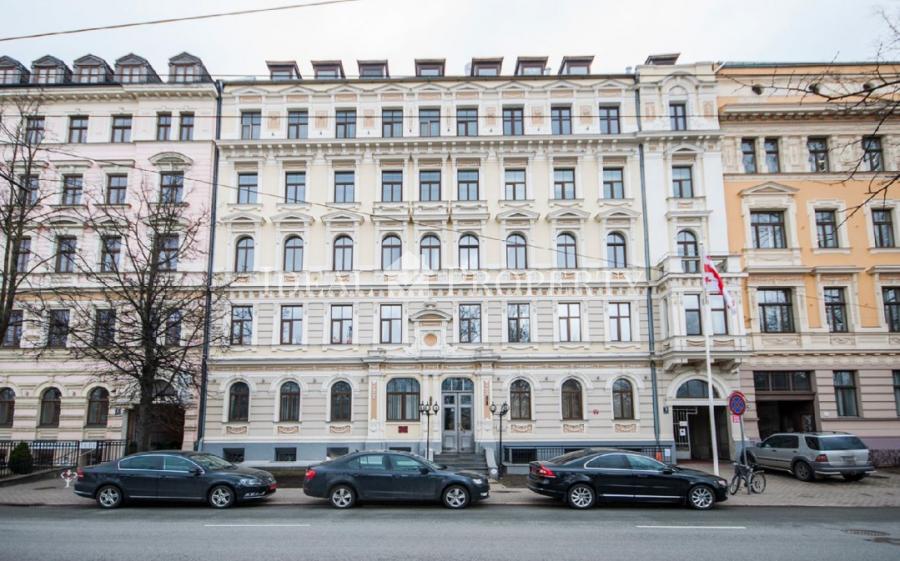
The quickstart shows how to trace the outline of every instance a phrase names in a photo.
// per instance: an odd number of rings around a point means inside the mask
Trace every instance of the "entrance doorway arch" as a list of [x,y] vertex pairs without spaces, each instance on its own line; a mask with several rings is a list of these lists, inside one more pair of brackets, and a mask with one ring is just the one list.
[[473,428],[474,406],[474,385],[471,379],[460,377],[446,378],[441,385],[443,414],[442,429],[442,452],[447,453],[474,453],[474,437]]
[[[680,460],[712,460],[712,444],[708,403],[709,387],[705,379],[693,378],[681,382],[676,391],[672,402],[674,439],[676,444],[676,458]],[[721,460],[731,459],[730,444],[731,440],[726,403],[718,388],[713,384],[714,417],[716,425],[718,455]]]

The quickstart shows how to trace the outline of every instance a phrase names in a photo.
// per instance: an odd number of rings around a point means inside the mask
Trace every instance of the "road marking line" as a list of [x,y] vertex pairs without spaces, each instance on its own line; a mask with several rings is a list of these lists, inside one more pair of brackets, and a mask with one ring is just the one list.
[[204,527],[309,527],[311,524],[204,524]]
[[698,525],[690,526],[677,526],[655,525],[636,525],[637,528],[648,529],[692,529],[690,530],[699,529],[712,529],[735,530],[746,530],[746,526],[702,526]]

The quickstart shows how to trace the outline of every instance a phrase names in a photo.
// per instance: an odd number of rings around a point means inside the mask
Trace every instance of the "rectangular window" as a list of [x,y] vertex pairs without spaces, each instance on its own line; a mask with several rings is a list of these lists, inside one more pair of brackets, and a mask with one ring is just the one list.
[[900,416],[900,370],[895,370],[892,372],[893,380],[893,384],[895,403],[895,409],[898,416]]
[[194,122],[194,113],[186,112],[182,112],[180,116],[179,141],[189,141],[193,140]]
[[473,137],[478,136],[478,110],[475,108],[459,108],[457,111],[457,135],[460,136]]
[[257,204],[258,181],[258,177],[256,173],[243,173],[238,175],[238,183],[237,204]]
[[623,168],[603,168],[603,197],[606,199],[620,199],[624,198],[624,193]]
[[481,306],[478,304],[463,304],[459,306],[459,335],[460,343],[481,343]]
[[458,200],[463,201],[475,201],[479,200],[479,170],[459,170],[457,179],[458,189]]
[[559,337],[561,342],[581,342],[581,323],[580,304],[576,303],[562,303],[558,305]]
[[670,126],[671,130],[678,131],[682,131],[687,129],[686,122],[686,105],[683,103],[670,103],[669,106]]
[[524,134],[524,110],[520,107],[504,107],[502,115],[503,117],[503,134],[506,136],[520,136]]
[[847,311],[844,288],[840,287],[826,287],[823,291],[825,306],[826,317],[829,327],[830,332],[848,332]]
[[230,343],[237,346],[246,345],[250,345],[252,341],[252,306],[240,305],[242,306],[232,306],[231,321],[231,330]]
[[261,112],[257,111],[245,111],[241,113],[241,139],[260,139],[261,121]]
[[77,245],[77,239],[73,236],[59,236],[56,241],[57,248],[55,264],[55,271],[58,273],[71,273],[75,271],[75,265]]
[[109,175],[107,181],[106,204],[113,205],[120,205],[125,203],[127,187],[127,175]]
[[339,203],[351,203],[355,202],[355,172],[351,171],[337,171],[334,176],[335,178],[335,185],[334,202]]
[[862,143],[864,154],[863,158],[867,171],[884,171],[884,162],[881,138],[876,136],[871,136],[862,138]]
[[88,117],[84,116],[75,116],[70,117],[69,126],[69,134],[68,143],[86,143],[87,139]]
[[722,335],[728,333],[728,329],[726,307],[724,297],[720,294],[709,294],[710,313],[713,331],[713,335]]
[[829,169],[828,152],[827,139],[823,137],[811,137],[807,140],[809,172],[827,172]]
[[50,313],[48,329],[47,346],[53,348],[62,348],[66,347],[69,330],[69,310],[51,310]]
[[402,333],[401,329],[402,323],[402,305],[381,305],[380,310],[380,342],[383,344],[400,344],[402,341]]
[[753,247],[759,249],[782,249],[786,248],[786,240],[784,218],[784,213],[781,211],[755,211],[751,213],[751,226],[753,237]]
[[23,237],[19,239],[16,249],[16,271],[21,272],[27,272],[28,270],[31,251],[31,237]]
[[121,116],[114,116],[112,126],[111,142],[116,143],[126,143],[131,142],[131,137],[132,117],[129,115],[125,115]]
[[288,204],[297,204],[305,202],[306,188],[306,177],[305,172],[286,172],[285,177],[285,198],[284,202]]
[[838,248],[838,244],[836,215],[836,211],[832,210],[816,210],[815,214],[818,248]]
[[508,341],[511,343],[525,343],[530,342],[530,304],[508,304],[507,310],[508,330]]
[[900,287],[884,287],[882,293],[883,297],[885,321],[890,332],[900,332]]
[[42,142],[44,137],[45,123],[44,117],[26,117],[26,143],[31,144],[38,144]]
[[872,209],[872,216],[874,231],[874,240],[876,248],[891,248],[895,247],[895,243],[893,217],[893,209],[884,208],[882,209]]
[[672,169],[672,182],[673,196],[676,198],[693,198],[694,196],[692,181],[692,168],[689,166],[674,166]]
[[280,341],[282,345],[300,345],[302,341],[303,306],[299,305],[286,305],[281,307],[281,332]]
[[179,247],[179,236],[174,234],[161,235],[157,243],[158,243],[159,258],[158,265],[159,270],[172,272],[177,270]]
[[619,106],[601,106],[599,108],[600,130],[600,134],[618,134],[621,132],[620,127],[620,119]]
[[504,195],[506,200],[514,201],[515,200],[526,200],[527,196],[526,190],[525,171],[520,169],[507,169],[504,173]]
[[382,112],[382,136],[385,138],[403,137],[403,114],[402,110],[392,109],[384,109]]
[[287,121],[287,139],[303,139],[308,138],[308,112],[304,110],[297,110],[295,111],[289,111]]
[[684,294],[684,307],[685,319],[686,335],[691,336],[702,335],[701,302],[701,298],[699,294]]
[[438,170],[421,170],[419,174],[419,187],[420,201],[441,201],[441,172]]
[[100,347],[106,347],[110,346],[114,343],[115,339],[116,310],[112,309],[101,309],[96,311],[95,318],[94,341],[94,345]]
[[184,180],[184,176],[182,172],[165,172],[160,174],[160,203],[179,204],[182,200]]
[[576,198],[575,187],[575,180],[574,169],[554,169],[554,198],[560,200],[572,200]]
[[296,447],[282,448],[284,447],[279,447],[275,449],[275,462],[296,462],[297,455],[297,451]]
[[103,236],[101,239],[101,249],[100,270],[104,273],[114,272],[118,270],[121,251],[121,236]]
[[742,165],[745,173],[751,174],[756,173],[757,169],[756,164],[756,139],[750,138],[745,138],[741,140]]
[[764,141],[764,148],[767,172],[770,173],[780,173],[779,142],[777,138],[766,138]]
[[181,312],[176,310],[171,313],[166,319],[166,323],[165,330],[164,339],[166,347],[176,347],[181,345],[181,330],[182,316]]
[[2,346],[16,348],[20,346],[23,332],[23,310],[11,310],[10,312],[8,326],[6,331],[3,335],[2,342]]
[[166,141],[170,140],[172,121],[172,117],[171,113],[158,113],[157,118],[156,141]]
[[402,202],[403,198],[402,195],[403,181],[402,183],[403,173],[399,170],[382,170],[382,202],[391,203]]
[[356,110],[338,110],[336,113],[336,130],[335,134],[336,138],[356,138]]
[[419,113],[420,137],[435,137],[440,136],[440,109],[420,109]]
[[794,332],[794,322],[791,289],[757,289],[757,296],[761,331],[765,333],[789,333]]
[[754,371],[754,386],[756,391],[761,392],[812,392],[812,373],[809,371]]
[[40,198],[40,178],[36,175],[21,175],[19,178],[19,184],[21,188],[20,196],[21,204],[26,205],[37,205]]
[[572,125],[571,106],[556,106],[551,108],[551,129],[553,135],[568,135],[572,134]]
[[856,381],[856,373],[853,371],[834,371],[833,376],[837,413],[838,417],[859,417]]
[[80,175],[68,175],[63,177],[63,182],[62,205],[80,205],[83,191],[83,177]]
[[632,338],[631,326],[630,303],[612,302],[608,304],[609,326],[609,337],[611,341],[620,342],[629,342]]
[[331,344],[352,344],[353,326],[353,309],[352,305],[331,305],[331,331],[330,340]]

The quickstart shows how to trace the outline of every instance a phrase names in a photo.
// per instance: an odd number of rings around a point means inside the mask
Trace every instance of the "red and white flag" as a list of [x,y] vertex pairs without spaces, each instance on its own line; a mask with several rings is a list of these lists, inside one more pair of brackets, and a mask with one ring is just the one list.
[[726,307],[730,309],[734,309],[734,303],[726,288],[723,280],[709,256],[704,256],[703,265],[703,283],[708,293],[713,294],[722,294]]

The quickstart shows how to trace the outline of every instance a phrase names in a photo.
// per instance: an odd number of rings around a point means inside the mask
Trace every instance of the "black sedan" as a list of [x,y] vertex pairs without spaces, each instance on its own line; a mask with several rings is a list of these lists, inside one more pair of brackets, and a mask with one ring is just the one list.
[[205,501],[214,508],[228,508],[237,502],[264,498],[275,492],[277,484],[272,474],[261,470],[236,466],[215,455],[188,451],[156,451],[136,454],[114,461],[90,467],[78,468],[74,492],[81,496],[95,499],[100,507],[107,509],[116,508],[127,500],[156,500]]
[[486,477],[473,472],[452,472],[421,457],[409,453],[389,451],[368,451],[352,453],[307,469],[303,487],[304,493],[312,497],[327,498],[335,508],[351,508],[358,501],[441,501],[447,508],[460,509],[489,496],[489,484]]
[[564,500],[573,508],[580,509],[590,508],[599,501],[612,502],[624,501],[682,503],[700,510],[710,509],[715,502],[727,500],[727,480],[701,471],[663,464],[653,459],[629,451],[613,449],[586,449],[559,456],[548,461],[531,463],[528,481],[529,489],[540,494]]

